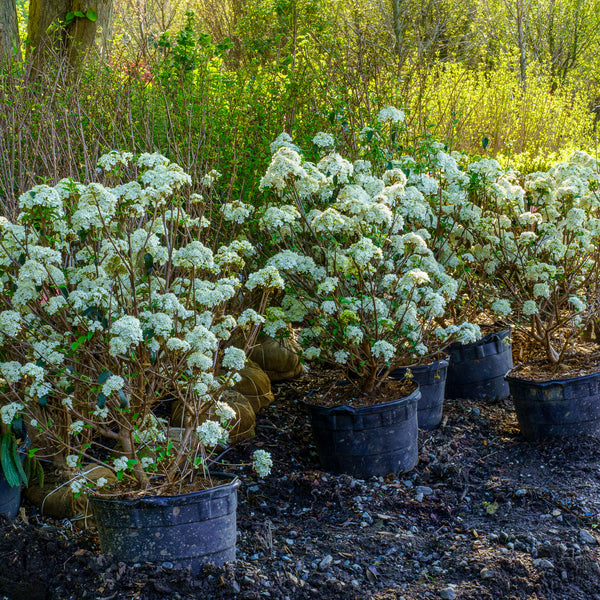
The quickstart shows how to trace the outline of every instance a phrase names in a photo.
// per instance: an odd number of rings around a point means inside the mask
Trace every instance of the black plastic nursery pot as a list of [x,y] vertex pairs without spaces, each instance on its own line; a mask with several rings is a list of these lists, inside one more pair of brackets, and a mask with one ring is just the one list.
[[505,376],[513,367],[512,350],[510,339],[510,330],[507,329],[499,332],[490,333],[477,342],[466,344],[454,343],[448,348],[449,362],[446,381],[445,396],[449,399],[484,399],[495,400],[509,397],[510,391]]
[[194,573],[200,572],[206,563],[218,565],[235,560],[237,492],[240,483],[237,479],[232,482],[205,490],[174,496],[152,496],[129,500],[96,495],[90,495],[90,501],[99,535],[102,552],[112,554],[119,560],[129,563],[146,562],[157,563],[170,562],[176,568],[188,568]]
[[442,420],[445,385],[449,362],[443,359],[439,359],[432,363],[400,368],[393,371],[389,376],[400,379],[403,378],[408,368],[418,385],[421,393],[421,397],[418,402],[417,413],[418,427],[425,430],[431,430],[436,428]]
[[547,381],[533,381],[519,378],[516,374],[508,374],[506,378],[515,407],[521,432],[524,437],[531,440],[553,437],[566,437],[580,435],[600,435],[600,372],[567,379],[559,379]]
[[11,487],[0,469],[0,515],[3,515],[10,519],[16,518],[20,507],[21,497],[21,486]]
[[360,478],[365,478],[409,471],[416,465],[418,457],[417,434],[417,404],[421,394],[418,388],[406,397],[386,403],[354,408],[346,405],[329,407],[306,403],[310,414],[313,435],[320,460],[324,470],[335,473],[344,473]]

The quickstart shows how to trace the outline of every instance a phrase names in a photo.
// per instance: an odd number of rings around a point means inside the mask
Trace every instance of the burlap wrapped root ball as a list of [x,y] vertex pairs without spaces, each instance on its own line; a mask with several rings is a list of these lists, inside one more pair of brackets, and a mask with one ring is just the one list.
[[265,372],[272,383],[294,378],[303,373],[304,369],[299,356],[301,349],[300,345],[291,337],[279,339],[275,339],[263,333],[259,338],[257,345],[253,347],[249,355],[250,360],[258,364]]
[[[256,422],[254,409],[249,399],[240,393],[234,390],[227,390],[223,395],[223,400],[234,410],[236,415],[232,427],[229,431],[229,442],[235,443],[254,436]],[[183,423],[184,411],[184,406],[180,401],[173,404],[171,415],[171,425],[173,429],[181,427]],[[212,409],[202,416],[204,417],[199,423],[210,419],[217,420]]]
[[24,489],[24,495],[27,500],[40,509],[41,514],[60,519],[70,519],[78,528],[94,527],[93,515],[88,502],[88,497],[85,491],[76,496],[70,485],[71,481],[82,477],[92,484],[103,478],[107,485],[118,480],[115,474],[110,468],[98,465],[86,465],[79,471],[75,472],[57,469],[54,473],[45,473],[43,487],[36,481],[30,482],[29,486]]
[[274,396],[271,390],[271,382],[268,376],[262,368],[254,361],[248,360],[245,367],[238,372],[241,377],[241,381],[236,384],[233,389],[247,398],[250,402],[255,413],[264,408],[268,407],[274,400]]

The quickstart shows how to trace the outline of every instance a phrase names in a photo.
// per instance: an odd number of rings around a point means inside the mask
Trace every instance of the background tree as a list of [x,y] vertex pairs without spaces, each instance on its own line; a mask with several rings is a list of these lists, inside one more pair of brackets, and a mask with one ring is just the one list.
[[4,60],[8,58],[16,57],[21,58],[16,5],[15,0],[0,0],[0,60]]
[[113,18],[113,0],[95,0],[93,4],[83,0],[30,0],[28,26],[28,52],[33,53],[39,63],[43,61],[48,52],[52,50],[60,52],[74,65],[78,65],[89,50],[93,49],[106,56]]

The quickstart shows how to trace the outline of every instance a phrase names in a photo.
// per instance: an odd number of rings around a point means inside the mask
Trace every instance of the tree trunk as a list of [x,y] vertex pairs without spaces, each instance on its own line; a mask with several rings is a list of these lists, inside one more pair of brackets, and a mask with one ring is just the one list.
[[75,17],[69,24],[65,26],[67,14],[78,11],[83,12],[92,8],[85,0],[30,0],[28,27],[29,52],[33,55],[38,66],[42,65],[50,53],[56,53],[67,58],[71,66],[80,66],[89,52],[93,51],[102,56],[106,56],[113,17],[113,0],[95,0],[93,7],[98,19],[93,21],[86,17]]
[[0,0],[0,63],[15,58],[20,59],[21,57],[19,38],[16,4],[15,0]]
[[392,17],[393,23],[392,23],[395,41],[395,49],[398,56],[400,59],[402,57],[404,48],[404,29],[402,4],[402,0],[391,0],[392,6]]

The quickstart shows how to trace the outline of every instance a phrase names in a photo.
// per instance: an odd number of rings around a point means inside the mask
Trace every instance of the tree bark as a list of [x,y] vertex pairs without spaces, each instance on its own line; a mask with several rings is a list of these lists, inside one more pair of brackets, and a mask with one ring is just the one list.
[[16,6],[15,0],[0,0],[0,62],[9,61],[15,58],[20,60],[21,56],[20,47]]
[[[28,27],[28,36],[29,42],[28,53],[32,54],[38,66],[42,66],[49,54],[53,52],[67,58],[71,66],[80,66],[89,52],[94,51],[100,56],[106,56],[113,18],[113,0],[95,0],[91,3],[84,0],[30,0]],[[86,17],[75,17],[69,24],[65,25],[67,14],[71,12],[83,12],[93,8],[98,18],[94,22]]]

